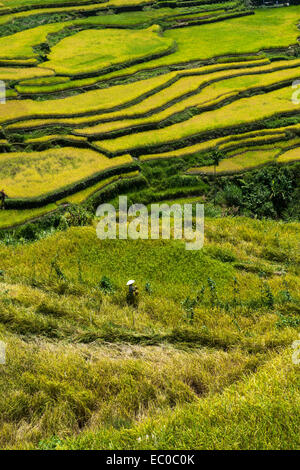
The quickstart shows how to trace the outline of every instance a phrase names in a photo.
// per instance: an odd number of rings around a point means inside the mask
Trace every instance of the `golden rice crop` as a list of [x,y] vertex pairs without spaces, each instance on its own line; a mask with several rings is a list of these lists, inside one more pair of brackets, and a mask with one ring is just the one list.
[[[90,135],[101,133],[108,133],[119,129],[132,127],[142,125],[148,123],[158,123],[175,114],[191,107],[197,107],[199,108],[218,103],[226,98],[233,97],[242,92],[250,92],[260,87],[265,87],[289,80],[295,80],[299,74],[298,68],[286,69],[282,70],[283,64],[281,64],[278,71],[272,72],[273,68],[264,68],[270,73],[261,74],[261,67],[255,68],[250,70],[242,69],[235,71],[214,73],[207,76],[196,76],[184,77],[171,86],[167,89],[157,93],[145,100],[130,108],[117,113],[111,113],[105,118],[118,116],[123,117],[122,120],[98,125],[81,129],[77,129],[77,134]],[[138,113],[144,114],[151,111],[160,106],[167,105],[170,104],[166,109],[148,117],[136,119],[124,119],[125,116],[133,116]],[[178,100],[180,101],[172,105],[172,100]],[[194,94],[186,99],[185,94]],[[196,93],[200,86],[205,88]],[[234,79],[229,77],[234,75]]]
[[86,149],[77,149],[69,147],[65,148],[51,149],[40,152],[33,152],[29,153],[15,152],[8,154],[2,154],[0,160],[1,181],[6,190],[9,197],[14,198],[19,197],[23,198],[40,196],[85,178],[101,171],[131,162],[131,157],[127,155],[113,159],[109,159],[94,150]]
[[86,200],[93,194],[97,192],[110,184],[119,180],[120,179],[131,178],[139,175],[139,171],[133,171],[135,172],[123,173],[119,175],[115,175],[109,178],[103,180],[85,189],[67,197],[57,202],[57,204],[66,202],[78,204]]
[[[250,150],[246,152],[237,154],[233,157],[222,159],[216,169],[217,174],[232,173],[244,171],[270,162],[274,160],[279,151],[280,150],[273,148],[273,150]],[[202,167],[190,169],[190,173],[200,173],[213,174],[214,172],[213,166],[204,166]]]
[[282,154],[278,157],[277,161],[281,163],[285,163],[295,161],[299,161],[300,159],[300,151],[299,147],[292,149]]
[[[274,130],[273,133],[270,133],[265,135],[259,136],[255,136],[251,138],[242,139],[233,141],[227,142],[218,146],[221,151],[223,150],[226,151],[226,149],[233,147],[246,147],[250,145],[268,144],[268,142],[276,140],[281,141],[285,138],[285,134],[283,133],[276,133]],[[276,145],[277,147],[277,142]]]
[[21,80],[34,78],[39,77],[50,77],[54,75],[54,71],[48,69],[44,69],[36,67],[25,68],[9,67],[0,67],[0,79],[9,81],[10,80]]
[[57,134],[51,134],[53,135],[48,135],[36,138],[26,138],[25,141],[27,143],[41,143],[48,142],[52,140],[60,139],[62,140],[71,141],[75,143],[78,142],[85,142],[87,139],[83,137],[71,135]]
[[40,208],[31,209],[17,210],[10,209],[3,211],[1,211],[0,216],[0,229],[4,229],[10,227],[14,227],[20,224],[23,224],[31,220],[42,216],[48,214],[52,211],[57,209],[57,205],[54,203],[46,205]]
[[170,56],[150,61],[146,64],[140,64],[129,67],[121,71],[115,72],[105,75],[106,79],[122,75],[133,74],[141,70],[145,70],[173,64],[186,62],[231,54],[241,54],[257,52],[264,49],[286,47],[297,42],[297,38],[299,34],[296,26],[299,19],[299,8],[295,6],[288,8],[262,10],[257,10],[253,16],[249,16],[228,20],[222,23],[222,37],[217,41],[215,39],[220,37],[220,27],[219,23],[213,23],[205,25],[189,27],[167,31],[164,33],[165,37],[175,39],[178,47],[175,53]]
[[[180,140],[202,132],[206,132],[224,128],[231,126],[238,126],[252,123],[266,118],[279,113],[294,111],[295,107],[291,99],[291,91],[289,86],[278,90],[260,95],[244,98],[215,110],[206,112],[200,115],[197,115],[183,122],[164,128],[151,131],[147,131],[110,140],[103,140],[97,143],[105,151],[113,153],[128,151],[142,147],[164,144]],[[251,109],[251,115],[249,115],[249,109]]]
[[[68,82],[55,84],[46,84],[41,87],[30,85],[25,83],[21,85],[19,84],[17,88],[20,93],[27,93],[31,94],[38,93],[48,93],[57,91],[57,92],[66,90],[74,88],[86,87],[97,83],[103,81],[103,77],[104,76],[100,75],[95,77],[72,79],[69,76],[70,80]],[[234,62],[236,63],[218,65],[203,67],[201,69],[201,73],[205,73],[210,71],[219,70],[224,70],[226,69],[244,67],[246,62]],[[247,66],[251,67],[255,65],[267,65],[270,61],[267,59],[259,59],[254,61],[247,61]],[[181,73],[179,71],[178,75]],[[197,68],[195,71],[197,72]],[[122,69],[120,72],[122,73]]]
[[54,70],[57,74],[76,75],[96,72],[114,66],[137,60],[145,59],[157,55],[162,55],[175,45],[174,41],[157,34],[159,31],[155,25],[145,30],[123,30],[121,29],[85,30],[64,39],[54,46],[48,57],[50,60],[40,66],[45,66]]
[[47,214],[58,209],[59,205],[68,203],[75,204],[79,204],[87,199],[91,195],[119,179],[130,178],[138,176],[139,172],[137,171],[134,172],[124,173],[120,175],[115,175],[109,178],[107,178],[85,189],[67,197],[50,204],[46,205],[41,208],[27,209],[18,210],[8,209],[4,211],[0,211],[0,229],[2,229],[24,223]]
[[[228,146],[235,145],[237,141],[242,143],[247,140],[251,142],[257,137],[264,136],[272,138],[274,135],[279,136],[284,136],[284,130],[290,128],[289,127],[285,128],[280,128],[271,130],[267,130],[256,131],[223,137],[216,139],[209,140],[196,144],[178,149],[156,154],[149,154],[140,156],[139,158],[141,161],[145,161],[155,159],[181,157],[188,155],[192,155],[198,153],[208,151],[218,146],[220,150]],[[280,143],[276,144],[279,146]]]
[[[161,91],[159,91],[148,98],[143,99],[140,103],[132,105],[125,110],[116,111],[105,113],[103,119],[108,120],[112,119],[133,117],[137,114],[144,114],[164,105],[173,99],[179,98],[186,92],[190,92],[190,88],[184,88],[183,83],[184,75],[188,74],[195,75],[194,79],[196,83],[200,85],[209,81],[222,78],[239,75],[239,71],[246,74],[253,72],[268,72],[275,71],[283,67],[287,69],[296,67],[300,61],[295,60],[291,61],[281,61],[266,67],[257,66],[250,70],[244,67],[245,62],[209,66],[182,72],[172,72],[164,75],[166,81],[173,80],[178,77],[179,81]],[[69,118],[48,118],[40,120],[28,120],[12,124],[8,127],[15,129],[26,127],[30,127],[41,126],[49,124],[69,124],[73,125],[80,124],[92,124],[98,121],[101,115],[88,116]],[[189,97],[182,103],[175,103],[172,107],[172,112],[177,112],[181,111],[187,106],[192,106],[199,102],[198,97]],[[165,110],[160,115],[162,120],[170,115],[169,111]],[[27,87],[17,86],[17,89],[27,91]],[[226,73],[222,70],[232,66],[234,70],[228,70]],[[203,76],[203,81],[199,82],[198,73]],[[190,85],[194,77],[190,77]],[[235,67],[240,69],[238,72]],[[251,63],[254,66],[256,62]],[[217,70],[218,73],[213,73]]]
[[78,95],[56,100],[38,101],[25,99],[21,101],[10,101],[6,103],[5,109],[0,108],[0,122],[16,121],[27,118],[28,119],[35,117],[62,117],[64,116],[69,117],[73,115],[104,112],[113,108],[124,107],[135,100],[143,99],[146,94],[154,92],[157,87],[162,87],[167,84],[165,76],[159,76],[142,81],[121,85],[117,85],[110,88],[90,91]]
[[48,35],[48,34],[56,32],[63,28],[62,23],[55,23],[57,24],[52,24],[40,26],[29,30],[19,32],[9,36],[0,38],[0,59],[20,59],[33,58],[39,55],[33,51],[33,47],[45,41]]

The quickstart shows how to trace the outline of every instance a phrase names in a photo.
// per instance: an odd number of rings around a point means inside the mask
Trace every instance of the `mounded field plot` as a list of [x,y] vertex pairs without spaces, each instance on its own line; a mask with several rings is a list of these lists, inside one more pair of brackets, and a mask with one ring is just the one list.
[[120,72],[115,72],[104,76],[107,78],[136,73],[137,71],[192,61],[203,60],[213,57],[235,54],[246,54],[260,51],[265,49],[280,48],[295,44],[299,35],[297,24],[299,20],[299,7],[269,9],[267,10],[256,10],[255,15],[228,20],[221,23],[215,23],[172,30],[164,32],[164,37],[175,40],[177,45],[177,49],[175,53],[161,59],[150,61],[146,64],[133,66]]
[[38,77],[48,77],[42,79],[48,82],[52,77],[55,74],[53,70],[43,69],[36,67],[20,68],[14,67],[0,67],[0,80],[12,81],[30,79],[35,79]]
[[130,179],[138,176],[139,172],[135,170],[135,172],[126,173],[119,175],[115,175],[109,178],[103,180],[87,188],[72,195],[66,197],[53,203],[48,204],[40,208],[27,209],[21,210],[8,209],[4,211],[0,211],[0,229],[2,229],[28,222],[57,210],[60,205],[75,204],[79,204],[87,200],[88,198],[102,189],[121,179]]
[[87,149],[77,149],[65,147],[67,148],[52,149],[41,152],[1,154],[0,159],[0,165],[1,181],[7,192],[10,198],[32,198],[47,194],[88,177],[96,173],[115,167],[132,162],[130,155],[125,155],[119,158],[113,159],[109,159],[95,151]]
[[0,108],[0,122],[16,121],[36,117],[70,117],[78,115],[92,114],[106,112],[128,106],[143,99],[149,95],[168,85],[168,79],[163,75],[154,78],[141,81],[99,90],[95,90],[76,96],[72,96],[64,99],[40,101],[29,100],[13,101],[6,104],[5,109]]
[[56,32],[63,28],[63,23],[58,23],[54,24],[40,26],[29,30],[20,32],[9,36],[0,38],[0,61],[3,59],[7,59],[11,60],[16,59],[29,59],[34,58],[38,56],[37,52],[34,52],[33,47],[45,41],[48,35],[48,34]]
[[41,65],[54,70],[56,73],[70,75],[79,75],[96,72],[107,69],[113,66],[120,66],[127,63],[146,60],[152,56],[163,55],[170,51],[172,47],[175,47],[175,41],[171,39],[159,35],[159,28],[154,26],[145,30],[131,31],[126,31],[114,29],[94,30],[85,30],[64,39],[56,45],[48,56],[49,60]]
[[[216,23],[169,31],[165,33],[165,37],[175,39],[178,44],[178,55],[189,49],[191,54],[184,60],[203,59],[221,55],[251,53],[270,48],[283,47],[296,43],[298,36],[297,23],[299,20],[299,8],[295,6],[290,8],[263,10],[256,10],[255,15],[229,20],[222,22],[222,28],[220,36],[220,24]],[[285,37],[280,37],[282,33]],[[220,40],[215,40],[219,37]]]
[[[272,150],[263,150],[263,149],[244,152],[223,160],[219,164],[216,169],[216,174],[236,173],[245,171],[273,161],[276,156],[280,152],[275,148]],[[190,172],[192,174],[202,173],[203,174],[214,174],[213,166],[203,166],[203,167],[191,169]]]
[[293,149],[292,149],[282,154],[278,157],[277,161],[281,163],[286,163],[300,160],[300,147],[298,147]]

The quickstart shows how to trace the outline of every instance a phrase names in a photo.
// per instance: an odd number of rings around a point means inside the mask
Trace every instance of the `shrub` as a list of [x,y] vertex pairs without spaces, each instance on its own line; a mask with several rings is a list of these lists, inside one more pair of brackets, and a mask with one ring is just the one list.
[[101,291],[106,294],[111,294],[115,292],[115,287],[109,277],[105,276],[103,276],[100,281],[100,282],[99,286]]
[[68,226],[82,226],[90,224],[92,220],[92,213],[88,212],[86,208],[82,207],[83,206],[73,204],[69,207],[67,212],[63,216]]
[[37,232],[36,228],[33,223],[29,223],[25,225],[18,230],[18,234],[19,238],[22,238],[26,240],[31,241],[35,239],[36,237]]
[[222,213],[222,212],[221,208],[213,205],[214,204],[208,203],[206,204],[205,205],[205,217],[220,217]]
[[241,206],[242,204],[243,198],[243,194],[241,188],[234,184],[227,184],[224,190],[224,193],[225,199],[228,205],[233,206]]
[[241,189],[243,197],[242,202],[242,208],[259,217],[280,217],[292,199],[296,184],[295,177],[291,169],[287,167],[278,167],[276,164],[248,174],[240,181]]

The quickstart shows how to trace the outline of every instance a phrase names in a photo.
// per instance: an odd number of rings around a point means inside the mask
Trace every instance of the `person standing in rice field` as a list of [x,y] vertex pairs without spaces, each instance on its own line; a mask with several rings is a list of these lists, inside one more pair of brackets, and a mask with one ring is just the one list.
[[0,192],[0,209],[4,210],[5,208],[5,201],[8,196],[6,194],[3,189]]
[[138,299],[139,293],[138,288],[135,284],[135,280],[131,280],[127,282],[128,290],[127,299],[127,303],[130,305],[137,306],[138,304]]

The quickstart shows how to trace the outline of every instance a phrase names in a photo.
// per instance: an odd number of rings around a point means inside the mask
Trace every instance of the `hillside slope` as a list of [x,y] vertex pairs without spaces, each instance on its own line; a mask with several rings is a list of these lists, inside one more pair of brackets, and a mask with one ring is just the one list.
[[[299,368],[292,361],[292,344],[299,335],[299,223],[260,222],[244,218],[207,219],[205,247],[199,252],[186,251],[183,242],[171,240],[99,241],[93,227],[71,228],[34,243],[0,247],[2,278],[0,286],[0,311],[1,339],[7,343],[7,365],[0,368],[1,397],[0,402],[0,448],[34,449],[39,448],[236,448],[299,448],[297,425],[299,421]],[[126,304],[126,281],[133,276],[140,287],[139,305],[135,307]]]

